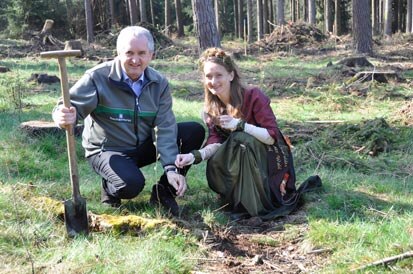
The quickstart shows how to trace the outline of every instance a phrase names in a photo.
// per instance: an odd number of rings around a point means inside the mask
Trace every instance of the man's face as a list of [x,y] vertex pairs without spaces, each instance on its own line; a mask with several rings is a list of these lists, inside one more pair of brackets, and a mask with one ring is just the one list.
[[123,46],[119,50],[118,55],[120,59],[122,67],[128,76],[131,80],[136,81],[141,75],[149,64],[152,59],[153,53],[149,51],[146,37],[142,35],[137,38],[136,37],[132,37],[124,42]]

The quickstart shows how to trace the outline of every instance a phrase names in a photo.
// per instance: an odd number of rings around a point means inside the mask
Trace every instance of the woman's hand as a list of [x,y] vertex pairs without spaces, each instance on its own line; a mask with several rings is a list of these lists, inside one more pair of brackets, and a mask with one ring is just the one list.
[[240,119],[234,118],[232,116],[228,115],[222,115],[217,119],[219,119],[219,123],[221,127],[229,130],[233,131],[237,129],[237,126],[240,121]]
[[282,196],[284,196],[286,193],[286,181],[284,180],[283,179],[280,185],[280,191]]
[[179,168],[184,168],[182,167],[186,166],[190,165],[194,163],[195,159],[194,155],[192,153],[189,153],[185,154],[178,154],[176,158],[175,165],[175,166]]

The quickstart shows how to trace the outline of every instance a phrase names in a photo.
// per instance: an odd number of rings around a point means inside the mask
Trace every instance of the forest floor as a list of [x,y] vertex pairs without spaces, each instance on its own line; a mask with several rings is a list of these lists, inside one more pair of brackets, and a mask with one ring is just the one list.
[[[264,221],[258,218],[244,219],[230,223],[226,226],[199,232],[200,245],[207,253],[206,258],[191,258],[198,261],[197,268],[193,273],[286,273],[315,272],[327,263],[329,250],[312,246],[306,242],[306,235],[308,228],[305,206],[286,217],[272,221]],[[332,37],[317,41],[311,34],[311,39],[299,40],[294,32],[288,39],[284,33],[291,34],[292,30],[286,27],[284,31],[250,47],[250,54],[259,58],[272,59],[290,54],[297,55],[301,58],[310,60],[315,57],[330,56],[344,58],[352,56],[350,37]],[[399,38],[394,38],[390,41],[382,40],[374,40],[374,59],[379,62],[379,66],[381,70],[401,72],[413,69],[413,36],[405,36],[398,33]],[[28,42],[26,46],[16,48],[11,45],[4,44],[0,45],[0,53],[1,57],[17,58],[44,50],[54,49],[50,47],[38,47],[33,43]],[[158,54],[160,58],[173,58],[175,51],[196,56],[197,52],[196,48],[173,45],[160,50]],[[335,80],[322,75],[316,76],[312,83],[322,82],[344,81],[355,72],[351,66],[344,66],[336,76]],[[86,50],[86,58],[107,58],[114,51],[96,44]],[[288,83],[295,83],[303,88],[309,85],[308,81],[295,81],[293,73],[285,79],[276,83],[266,83],[276,89],[278,85],[284,85]],[[242,56],[244,52],[243,43],[224,43],[224,47]],[[197,218],[187,218],[182,219],[181,225],[192,230],[196,230],[197,225]],[[413,125],[413,102],[405,110],[406,124]],[[180,74],[181,79],[198,77],[198,72],[194,70],[194,74]],[[284,228],[294,224],[294,234]],[[356,90],[363,96],[362,88]],[[246,77],[253,77],[247,73]],[[353,89],[346,92],[355,92]]]

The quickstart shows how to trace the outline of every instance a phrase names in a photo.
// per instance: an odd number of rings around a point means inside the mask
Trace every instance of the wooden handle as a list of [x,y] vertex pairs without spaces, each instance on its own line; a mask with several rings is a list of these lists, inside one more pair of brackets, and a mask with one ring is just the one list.
[[49,58],[71,57],[80,56],[81,54],[81,50],[57,50],[59,51],[55,51],[41,52],[40,54],[41,58]]
[[[68,155],[69,162],[69,166],[72,188],[72,196],[74,204],[79,204],[80,199],[79,178],[77,165],[76,152],[76,146],[74,134],[74,125],[68,125],[66,128],[66,135]],[[68,108],[71,107],[69,90],[67,69],[65,59],[66,58],[62,56],[68,56],[66,55],[62,55],[57,58],[58,60],[60,74],[61,80],[61,88],[64,106]]]

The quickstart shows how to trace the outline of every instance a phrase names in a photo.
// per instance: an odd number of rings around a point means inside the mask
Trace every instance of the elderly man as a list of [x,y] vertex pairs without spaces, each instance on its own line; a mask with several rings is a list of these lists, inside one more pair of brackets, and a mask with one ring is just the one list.
[[188,168],[179,170],[173,165],[178,152],[187,153],[194,149],[199,149],[204,139],[205,133],[204,129],[200,124],[193,122],[176,123],[172,107],[172,99],[167,79],[149,65],[154,55],[154,41],[150,32],[143,27],[132,26],[122,29],[117,40],[117,56],[114,60],[103,63],[87,71],[83,76],[70,90],[72,108],[65,108],[60,99],[53,113],[54,122],[61,127],[75,123],[79,119],[84,119],[84,127],[82,142],[87,159],[91,166],[102,178],[101,202],[114,207],[119,207],[122,199],[132,199],[141,192],[145,184],[145,179],[140,168],[156,161],[158,152],[164,172],[158,183],[153,186],[150,202],[154,204],[159,203],[176,216],[180,211],[174,197],[184,195],[187,188],[185,177]]

